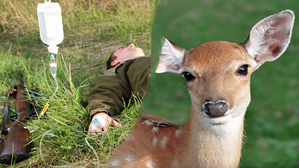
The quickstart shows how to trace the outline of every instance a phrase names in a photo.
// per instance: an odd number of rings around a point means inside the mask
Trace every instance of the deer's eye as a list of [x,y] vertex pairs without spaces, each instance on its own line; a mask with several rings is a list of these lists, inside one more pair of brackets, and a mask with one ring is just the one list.
[[187,82],[195,79],[195,78],[191,73],[187,72],[182,72],[182,74],[186,80]]
[[248,73],[248,65],[243,65],[239,67],[237,72],[239,73],[237,74],[243,75],[247,75]]

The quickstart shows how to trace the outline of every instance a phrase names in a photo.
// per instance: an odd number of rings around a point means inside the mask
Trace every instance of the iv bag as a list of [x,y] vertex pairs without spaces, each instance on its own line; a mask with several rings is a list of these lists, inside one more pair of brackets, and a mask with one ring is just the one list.
[[45,0],[45,3],[39,3],[37,7],[37,11],[39,24],[40,33],[40,37],[43,43],[49,45],[48,49],[50,53],[58,54],[57,53],[58,49],[57,45],[61,43],[63,41],[64,37],[62,20],[61,9],[58,3],[57,2],[53,2]]

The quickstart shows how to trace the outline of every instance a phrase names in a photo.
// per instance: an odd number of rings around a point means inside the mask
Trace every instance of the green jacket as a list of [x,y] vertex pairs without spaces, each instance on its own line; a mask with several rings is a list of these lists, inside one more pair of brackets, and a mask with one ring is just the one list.
[[131,60],[127,61],[116,66],[108,70],[102,75],[96,78],[95,82],[90,86],[90,92],[87,97],[88,107],[87,105],[86,109],[89,113],[91,118],[95,114],[101,111],[105,112],[110,116],[119,115],[124,109],[124,102],[126,106],[132,94],[141,97],[145,96],[149,89],[151,78],[151,57],[141,57]]

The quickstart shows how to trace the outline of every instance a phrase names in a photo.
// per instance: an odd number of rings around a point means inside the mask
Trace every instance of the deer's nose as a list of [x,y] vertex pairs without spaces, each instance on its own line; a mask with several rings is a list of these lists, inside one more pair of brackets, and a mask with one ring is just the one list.
[[213,118],[224,116],[224,115],[228,110],[228,105],[227,101],[223,100],[219,100],[215,103],[211,101],[208,100],[204,102],[203,107],[203,112],[210,117]]

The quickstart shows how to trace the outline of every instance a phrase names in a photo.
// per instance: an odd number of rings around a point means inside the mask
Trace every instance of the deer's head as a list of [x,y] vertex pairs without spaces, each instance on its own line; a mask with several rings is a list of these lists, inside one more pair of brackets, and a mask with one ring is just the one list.
[[196,47],[189,50],[182,48],[170,41],[166,39],[162,48],[158,67],[156,71],[158,73],[170,72],[177,73],[186,78],[187,83],[192,102],[192,109],[194,112],[193,116],[210,125],[222,125],[231,121],[235,118],[243,118],[246,110],[250,102],[250,77],[252,73],[265,62],[269,61],[273,61],[280,57],[286,49],[290,41],[294,20],[294,14],[291,10],[286,10],[270,16],[260,21],[253,27],[247,40],[243,44],[239,44],[222,41],[215,41],[204,43]]

